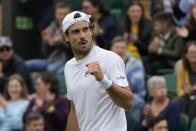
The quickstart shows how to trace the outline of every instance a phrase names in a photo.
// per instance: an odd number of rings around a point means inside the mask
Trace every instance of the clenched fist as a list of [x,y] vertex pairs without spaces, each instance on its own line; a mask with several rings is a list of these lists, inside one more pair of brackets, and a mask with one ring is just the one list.
[[104,75],[98,62],[94,61],[96,62],[91,62],[85,65],[88,67],[88,73],[92,75],[94,75],[94,77],[95,77],[97,81],[99,81],[103,80]]

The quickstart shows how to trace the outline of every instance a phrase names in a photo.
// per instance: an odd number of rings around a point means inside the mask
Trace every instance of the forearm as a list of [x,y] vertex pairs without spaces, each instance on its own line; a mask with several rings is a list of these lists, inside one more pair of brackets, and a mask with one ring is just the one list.
[[119,106],[127,110],[131,107],[132,103],[132,97],[133,97],[131,92],[129,88],[130,87],[121,87],[113,83],[111,87],[106,90],[107,91],[111,98],[114,102],[115,103]]
[[73,103],[72,103],[70,112],[68,118],[67,124],[67,128],[66,131],[80,131],[78,124],[78,122],[76,116],[75,107],[73,105]]

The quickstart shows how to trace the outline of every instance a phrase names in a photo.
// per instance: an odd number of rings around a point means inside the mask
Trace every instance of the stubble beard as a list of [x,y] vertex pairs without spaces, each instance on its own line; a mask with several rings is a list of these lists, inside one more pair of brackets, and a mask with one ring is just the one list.
[[82,58],[88,55],[92,48],[93,44],[91,43],[85,50],[77,49],[72,47],[72,50],[75,56]]

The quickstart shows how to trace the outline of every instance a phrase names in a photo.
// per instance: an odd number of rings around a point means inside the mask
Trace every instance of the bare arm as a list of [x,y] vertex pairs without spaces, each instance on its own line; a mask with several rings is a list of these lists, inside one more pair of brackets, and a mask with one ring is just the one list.
[[[115,103],[119,106],[125,109],[129,109],[131,107],[132,101],[131,103],[132,99],[132,94],[129,87],[122,87],[118,85],[114,84],[116,83],[111,83],[113,84],[106,90],[110,96],[111,98],[114,102]],[[94,62],[87,64],[88,70],[88,72],[92,75],[94,75],[97,81],[102,81],[104,77],[104,75],[102,71],[98,62]]]
[[73,101],[70,101],[71,105],[70,113],[69,114],[67,123],[67,127],[66,131],[80,131],[77,120],[76,115],[75,107]]
[[133,96],[131,92],[129,87],[121,87],[113,83],[111,87],[110,87],[106,90],[110,96],[113,101],[119,106],[127,110],[130,108],[131,108],[132,102],[132,98]]

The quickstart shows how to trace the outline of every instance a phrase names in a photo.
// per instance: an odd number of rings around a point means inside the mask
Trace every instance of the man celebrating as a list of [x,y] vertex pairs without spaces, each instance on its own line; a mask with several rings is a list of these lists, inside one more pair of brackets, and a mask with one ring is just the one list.
[[82,12],[75,11],[65,16],[62,24],[64,33],[64,38],[70,45],[74,54],[74,58],[67,62],[65,66],[65,77],[67,88],[67,96],[71,103],[71,108],[70,113],[68,119],[67,127],[67,131],[126,131],[127,127],[124,109],[129,109],[131,105],[132,95],[126,78],[125,67],[123,60],[116,54],[110,51],[105,50],[98,47],[93,40],[93,26],[89,21],[90,16]]

